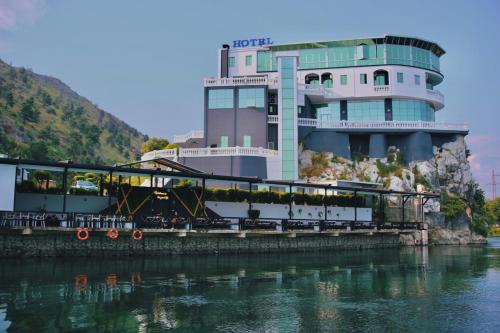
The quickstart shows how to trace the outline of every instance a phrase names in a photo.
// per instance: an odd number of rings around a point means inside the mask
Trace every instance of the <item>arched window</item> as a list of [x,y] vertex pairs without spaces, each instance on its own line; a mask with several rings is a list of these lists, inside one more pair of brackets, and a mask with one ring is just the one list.
[[374,85],[377,86],[389,85],[389,76],[387,71],[385,70],[378,70],[374,72]]
[[305,79],[305,83],[308,84],[318,85],[319,83],[319,76],[316,74],[312,73],[307,75],[306,75]]
[[326,88],[332,88],[333,86],[333,77],[331,73],[323,73],[321,76],[321,82],[324,86]]

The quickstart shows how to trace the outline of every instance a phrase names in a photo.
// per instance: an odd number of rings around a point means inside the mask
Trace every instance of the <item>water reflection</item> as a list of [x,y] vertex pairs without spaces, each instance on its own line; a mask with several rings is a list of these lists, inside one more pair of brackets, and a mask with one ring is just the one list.
[[[284,255],[207,256],[143,258],[105,258],[2,260],[0,267],[0,326],[11,332],[157,332],[167,330],[190,332],[300,332],[365,331],[439,331],[444,327],[450,331],[491,330],[496,327],[500,288],[500,248],[466,247],[441,247],[432,249],[410,248],[395,250]],[[492,316],[488,325],[485,317]]]

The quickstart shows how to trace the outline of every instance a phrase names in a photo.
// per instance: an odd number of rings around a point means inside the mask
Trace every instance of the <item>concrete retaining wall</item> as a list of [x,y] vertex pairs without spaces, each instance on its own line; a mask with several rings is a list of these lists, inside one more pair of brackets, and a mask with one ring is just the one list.
[[243,253],[293,252],[356,249],[393,248],[405,245],[420,245],[416,242],[412,244],[407,242],[403,244],[400,240],[400,235],[387,233],[370,235],[366,234],[341,234],[337,236],[322,234],[297,235],[293,238],[285,234],[251,235],[241,238],[234,234],[188,233],[187,237],[179,237],[179,233],[173,233],[145,232],[142,240],[136,241],[131,238],[129,233],[122,232],[117,240],[112,240],[105,236],[104,232],[92,232],[87,241],[80,241],[76,239],[74,232],[64,231],[36,231],[32,234],[23,235],[18,231],[1,231],[0,236],[0,257],[66,256],[118,256],[192,254]]

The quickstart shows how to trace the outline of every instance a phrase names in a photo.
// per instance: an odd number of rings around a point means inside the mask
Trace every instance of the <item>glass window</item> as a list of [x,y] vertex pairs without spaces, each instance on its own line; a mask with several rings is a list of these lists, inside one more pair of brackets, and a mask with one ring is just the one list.
[[420,85],[420,75],[415,75],[414,79],[415,77],[415,85]]
[[240,88],[239,91],[238,108],[246,108],[250,107],[263,108],[264,106],[264,88]]
[[244,139],[243,142],[243,146],[246,147],[251,147],[251,136],[247,135],[246,135],[242,138]]
[[228,147],[228,136],[221,136],[220,141],[220,147]]
[[399,83],[403,83],[404,79],[403,77],[403,73],[401,72],[397,72],[397,82]]
[[277,59],[275,54],[274,54],[270,51],[258,51],[257,54],[257,72],[277,71]]
[[412,46],[387,44],[386,46],[387,60],[387,64],[394,64],[411,65],[411,47]]
[[316,105],[314,106],[316,110],[316,115],[317,119],[323,122],[328,122],[332,121],[335,122],[340,121],[340,102],[335,102],[324,105]]
[[367,74],[360,74],[360,84],[367,84]]
[[234,67],[235,65],[235,57],[229,57],[228,62],[229,60],[229,67]]
[[347,118],[348,121],[385,121],[385,109],[384,100],[367,100],[365,101],[348,101],[347,104],[348,117]]
[[252,57],[251,55],[247,55],[245,58],[245,65],[247,66],[251,66],[252,64]]
[[394,99],[392,105],[392,112],[394,121],[435,121],[435,116],[434,109],[432,105],[424,101],[410,100],[402,100]]
[[382,43],[377,45],[362,45],[362,53],[362,57],[358,58],[357,65],[376,65],[384,63],[384,46]]
[[328,49],[305,49],[299,51],[299,65],[300,69],[326,68],[328,65],[327,57]]
[[333,47],[328,49],[328,67],[347,67],[354,66],[354,62],[355,46],[347,46],[345,47]]
[[233,97],[233,89],[210,89],[208,92],[208,109],[234,108]]
[[347,85],[347,75],[340,75],[340,84],[343,85]]

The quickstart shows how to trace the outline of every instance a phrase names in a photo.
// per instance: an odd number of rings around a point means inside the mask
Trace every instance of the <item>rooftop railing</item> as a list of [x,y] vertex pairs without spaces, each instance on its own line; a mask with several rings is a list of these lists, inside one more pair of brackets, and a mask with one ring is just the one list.
[[200,139],[204,137],[204,133],[203,130],[194,130],[185,134],[179,135],[174,135],[173,139],[173,143],[183,143],[191,139]]

